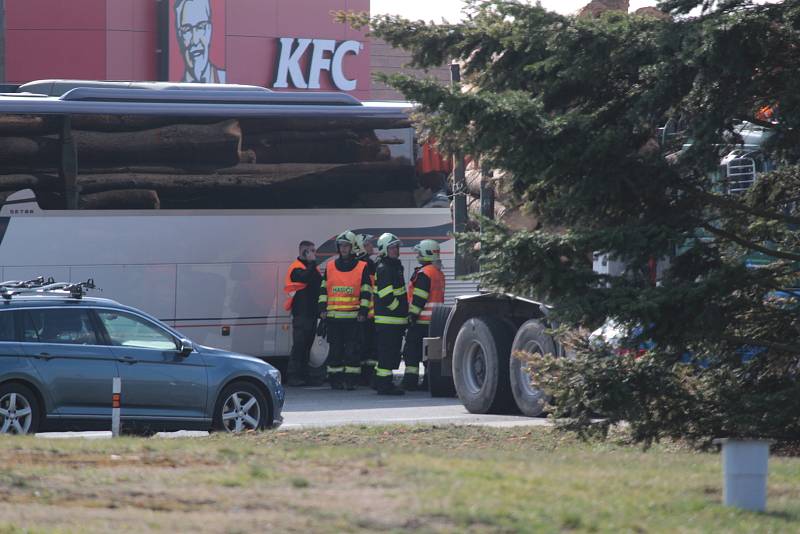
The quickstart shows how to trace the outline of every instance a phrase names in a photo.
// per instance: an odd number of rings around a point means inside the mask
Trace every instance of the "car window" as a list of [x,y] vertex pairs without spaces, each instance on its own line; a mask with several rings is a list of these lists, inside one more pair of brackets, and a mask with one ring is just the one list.
[[9,311],[7,312],[0,312],[0,342],[5,341],[16,341],[14,326],[13,313]]
[[97,336],[92,325],[89,314],[87,310],[77,309],[31,309],[25,311],[23,334],[23,340],[27,342],[55,343],[64,344],[97,344]]
[[119,346],[157,349],[164,350],[173,350],[178,349],[175,340],[171,335],[141,318],[129,314],[109,311],[98,310],[97,313],[111,340],[112,345]]

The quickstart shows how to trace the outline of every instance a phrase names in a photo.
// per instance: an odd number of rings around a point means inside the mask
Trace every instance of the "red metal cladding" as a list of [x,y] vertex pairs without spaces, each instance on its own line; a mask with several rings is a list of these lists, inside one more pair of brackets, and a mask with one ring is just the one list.
[[[166,32],[169,49],[169,80],[212,81],[274,86],[279,58],[281,38],[315,39],[296,62],[303,74],[300,82],[309,82],[311,58],[317,47],[319,90],[341,90],[333,80],[355,80],[355,86],[347,90],[357,98],[367,99],[370,95],[370,48],[365,33],[334,21],[332,11],[369,11],[369,0],[169,0],[166,28],[159,28],[156,2],[121,0],[27,0],[6,2],[6,80],[11,83],[22,83],[36,79],[51,78],[157,80],[158,32]],[[336,56],[336,49],[349,41],[356,41],[358,45]],[[285,90],[303,89],[302,84],[289,83]]]

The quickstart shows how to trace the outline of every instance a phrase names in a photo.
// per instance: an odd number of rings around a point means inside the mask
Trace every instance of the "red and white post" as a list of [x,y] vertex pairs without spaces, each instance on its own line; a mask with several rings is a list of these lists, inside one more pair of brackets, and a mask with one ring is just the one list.
[[118,437],[120,433],[120,417],[121,395],[121,377],[114,377],[112,384],[112,437]]

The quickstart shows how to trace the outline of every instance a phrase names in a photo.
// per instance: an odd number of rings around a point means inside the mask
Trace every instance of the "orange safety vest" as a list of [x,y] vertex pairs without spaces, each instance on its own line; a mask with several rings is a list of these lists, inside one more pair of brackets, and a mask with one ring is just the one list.
[[[284,308],[287,312],[292,310],[293,300],[297,292],[306,288],[308,284],[291,281],[291,275],[294,270],[299,268],[305,270],[307,266],[297,258],[289,267],[285,277],[284,292],[288,295],[284,303]],[[319,273],[319,269],[317,266],[317,270]]]
[[[418,271],[425,274],[431,280],[431,285],[428,298],[425,306],[421,312],[417,322],[420,324],[430,324],[432,316],[433,305],[439,303],[444,303],[445,283],[445,277],[441,270],[431,264],[426,264]],[[413,299],[413,292],[415,288],[416,276],[409,282],[408,289],[408,300],[410,305]]]
[[359,261],[353,270],[346,272],[341,271],[336,268],[335,261],[328,263],[326,274],[327,311],[330,318],[356,318],[360,305],[362,278],[366,263]]

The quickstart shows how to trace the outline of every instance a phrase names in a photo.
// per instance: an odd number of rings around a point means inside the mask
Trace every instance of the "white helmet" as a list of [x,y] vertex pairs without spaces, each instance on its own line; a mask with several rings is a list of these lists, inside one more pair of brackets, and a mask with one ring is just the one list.
[[396,235],[387,232],[383,234],[378,238],[377,245],[378,251],[380,256],[386,256],[388,252],[388,248],[395,245],[402,246],[402,242]]
[[366,244],[374,237],[369,234],[357,234],[355,239],[354,252],[356,256],[362,257],[367,255]]
[[427,239],[422,241],[413,247],[414,251],[416,252],[418,261],[423,262],[429,262],[431,263],[440,261],[440,246],[438,242],[434,240]]

